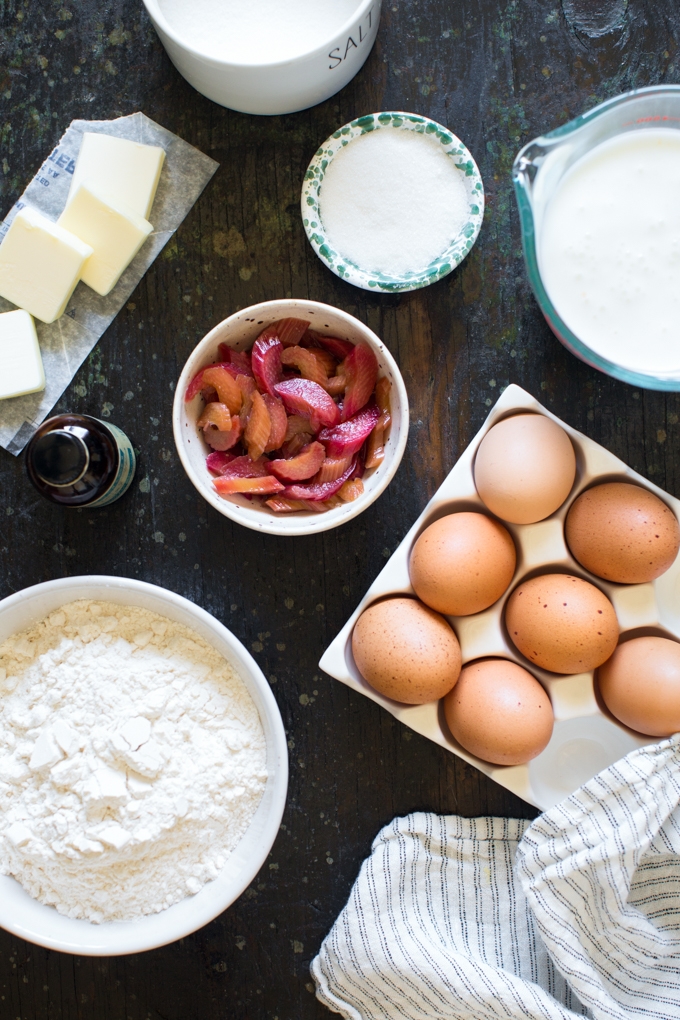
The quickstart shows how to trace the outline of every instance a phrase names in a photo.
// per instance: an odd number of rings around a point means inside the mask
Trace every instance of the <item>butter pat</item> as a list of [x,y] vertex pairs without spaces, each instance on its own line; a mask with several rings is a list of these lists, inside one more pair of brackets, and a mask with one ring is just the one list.
[[0,399],[14,397],[40,391],[45,388],[45,377],[38,340],[33,320],[26,310],[19,309],[0,314]]
[[114,201],[128,207],[145,219],[149,217],[165,156],[164,148],[151,146],[104,134],[85,132],[76,164],[67,204],[71,201],[80,185],[85,182],[96,187]]
[[59,225],[70,231],[92,248],[93,252],[85,263],[81,272],[81,280],[103,297],[110,292],[153,229],[150,223],[131,209],[113,199],[89,180],[79,185],[58,221]]
[[51,323],[62,314],[77,283],[85,260],[92,254],[93,249],[74,235],[29,207],[25,207],[17,213],[0,248],[0,295],[44,322]]

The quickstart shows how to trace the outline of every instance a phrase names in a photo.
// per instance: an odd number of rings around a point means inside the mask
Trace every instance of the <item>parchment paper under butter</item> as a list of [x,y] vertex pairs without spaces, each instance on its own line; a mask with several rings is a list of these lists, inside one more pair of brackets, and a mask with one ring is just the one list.
[[[46,377],[46,387],[43,392],[0,401],[0,445],[16,456],[20,453],[73,378],[77,370],[129,297],[145,273],[186,216],[220,164],[139,112],[110,121],[74,120],[0,226],[0,244],[17,211],[27,204],[55,221],[65,206],[75,165],[84,132],[96,132],[163,147],[167,153],[150,217],[154,230],[112,291],[104,298],[80,282],[77,286],[64,314],[52,324],[36,323]],[[0,297],[0,312],[12,309],[13,305]]]

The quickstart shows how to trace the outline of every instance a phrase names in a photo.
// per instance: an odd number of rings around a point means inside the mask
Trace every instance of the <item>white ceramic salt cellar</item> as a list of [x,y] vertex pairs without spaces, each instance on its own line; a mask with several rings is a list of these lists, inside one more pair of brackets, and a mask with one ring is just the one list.
[[175,30],[164,15],[158,0],[143,0],[150,18],[172,62],[183,77],[198,91],[218,104],[244,113],[264,115],[277,115],[301,111],[322,102],[338,92],[354,77],[364,64],[375,41],[380,18],[381,0],[358,0],[355,11],[342,27],[314,48],[299,55],[287,56],[284,51],[276,62],[254,63],[221,60],[203,53]]

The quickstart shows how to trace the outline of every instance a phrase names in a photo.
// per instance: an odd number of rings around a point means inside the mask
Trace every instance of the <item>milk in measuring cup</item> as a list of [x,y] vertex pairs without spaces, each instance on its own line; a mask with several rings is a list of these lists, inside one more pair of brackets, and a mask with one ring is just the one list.
[[537,240],[540,274],[550,299],[566,325],[591,350],[617,364],[634,371],[661,376],[680,373],[680,130],[648,127],[619,135],[590,150],[567,171],[548,201]]

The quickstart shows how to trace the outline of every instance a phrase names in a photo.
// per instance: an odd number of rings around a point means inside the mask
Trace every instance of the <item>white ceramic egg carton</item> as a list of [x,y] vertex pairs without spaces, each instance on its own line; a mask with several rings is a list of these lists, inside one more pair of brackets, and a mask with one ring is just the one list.
[[[680,638],[680,554],[669,570],[652,583],[625,585],[609,583],[588,573],[572,558],[564,539],[564,519],[575,496],[596,481],[630,480],[657,494],[680,518],[680,502],[649,482],[599,445],[559,420],[524,390],[513,384],[503,392],[484,424],[369,589],[357,609],[323,655],[319,666],[326,672],[384,707],[404,724],[468,761],[501,785],[543,811],[564,798],[598,772],[637,747],[655,742],[627,729],[602,710],[595,695],[593,672],[564,676],[544,671],[524,659],[506,636],[503,613],[507,598],[521,580],[541,573],[564,572],[585,578],[605,592],[615,607],[621,632],[652,633]],[[415,594],[409,580],[408,562],[413,544],[424,529],[439,518],[456,511],[481,511],[490,515],[476,491],[473,474],[474,456],[484,435],[501,419],[526,411],[544,414],[559,424],[570,435],[576,451],[577,477],[567,501],[552,516],[535,524],[517,525],[503,522],[513,536],[517,551],[517,568],[512,582],[504,596],[486,611],[468,617],[449,617],[461,645],[463,663],[485,656],[505,657],[525,667],[542,683],[550,695],[556,720],[549,746],[527,766],[495,766],[468,754],[449,734],[439,701],[411,707],[388,699],[370,687],[360,675],[352,656],[351,635],[357,618],[369,604],[388,594]]]

